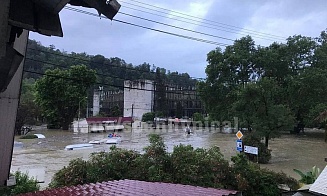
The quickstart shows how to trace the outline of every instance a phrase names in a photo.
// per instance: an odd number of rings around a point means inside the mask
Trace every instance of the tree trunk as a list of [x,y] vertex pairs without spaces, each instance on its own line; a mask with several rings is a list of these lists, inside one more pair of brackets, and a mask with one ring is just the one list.
[[64,122],[62,124],[62,130],[68,130],[69,128],[70,123]]
[[265,139],[265,145],[268,149],[269,136],[266,136]]

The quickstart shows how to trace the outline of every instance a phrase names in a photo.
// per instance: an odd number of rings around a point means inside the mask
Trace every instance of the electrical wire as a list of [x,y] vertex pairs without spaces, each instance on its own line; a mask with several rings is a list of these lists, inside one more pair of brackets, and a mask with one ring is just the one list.
[[[169,91],[164,90],[166,91],[155,90],[145,89],[133,87],[129,87],[118,85],[110,84],[101,82],[96,82],[95,84],[104,86],[108,86],[113,87],[126,89],[133,90],[138,90],[154,92],[163,92],[167,94],[172,94],[187,95],[198,96],[198,91],[190,90],[182,90],[179,92],[172,92],[168,90]],[[83,80],[75,78],[67,77],[60,76],[47,73],[36,72],[34,71],[24,69],[23,71],[26,73],[30,73],[39,75],[46,76],[68,80],[78,82],[83,82]],[[181,91],[193,92],[195,93],[185,93]]]
[[[60,54],[52,52],[41,50],[29,47],[26,49],[42,52],[53,55],[60,56],[66,58],[68,58],[78,60],[89,63],[94,63],[100,65],[104,65],[114,67],[116,67],[120,69],[127,69],[133,71],[142,72],[140,73],[144,73],[157,74],[154,72],[148,72],[144,70],[138,70],[133,67],[122,67],[117,65],[106,63],[100,63],[95,61],[84,59],[83,59],[76,57],[69,56],[62,54]],[[190,77],[191,79],[198,80],[203,80],[206,78]],[[177,76],[176,74],[176,78],[177,77],[185,78],[182,76]],[[31,58],[30,60],[32,60]],[[35,60],[34,58],[33,60]],[[45,61],[44,63],[46,63]]]
[[[188,29],[181,27],[160,22],[149,19],[148,19],[141,17],[130,14],[129,14],[122,12],[118,12],[121,14],[132,17],[144,20],[155,23],[160,24],[162,25],[171,27],[194,33],[195,33],[208,36],[218,38],[227,40],[231,41],[235,41],[235,40],[228,38],[223,37],[214,35],[201,32],[193,30]],[[228,46],[226,43],[225,46]],[[223,44],[222,42],[221,44]]]
[[[27,57],[26,56],[26,60],[30,60],[36,62],[52,65],[58,67],[65,68],[63,69],[67,69],[70,67],[66,67],[66,66],[53,63],[39,60]],[[114,78],[122,80],[132,80],[134,79],[122,78],[117,76],[107,75],[109,74],[104,74],[96,73],[96,75],[100,76],[111,77],[109,78]],[[152,85],[156,83],[156,82],[151,83],[145,82],[143,83]],[[170,88],[174,88],[173,86],[165,85],[165,87]],[[188,91],[194,91],[196,90],[192,90],[188,89]],[[149,80],[151,79],[147,79],[145,80]]]
[[[157,6],[142,2],[135,0],[128,0],[131,1],[136,2],[140,4],[145,5],[159,9],[168,11],[169,12],[175,13],[186,16],[193,18],[196,18],[205,21],[222,25],[229,27],[236,28],[238,30],[242,30],[246,31],[260,34],[270,36],[277,38],[285,39],[287,38],[279,35],[278,35],[267,33],[257,31],[250,29],[248,29],[232,25],[211,20],[210,20],[203,18],[191,15],[176,11],[172,10],[171,10]],[[121,2],[126,2],[125,0],[121,0]]]
[[[211,44],[225,47],[229,45],[227,44],[221,43],[209,40],[198,38],[193,37],[179,34],[166,31],[158,29],[148,27],[141,25],[136,24],[120,20],[114,19],[112,20],[114,21],[126,24],[137,27],[141,28],[158,32],[174,36],[192,40],[205,43]],[[96,14],[78,9],[66,6],[65,9],[76,12],[92,16],[104,18],[110,20],[110,19],[104,16],[99,16]]]
[[[284,40],[287,39],[281,36],[264,33],[263,33],[256,31],[242,28],[213,21],[194,16],[171,10],[165,9],[167,8],[162,8],[160,9],[167,10],[171,13],[165,12],[155,9],[150,8],[135,4],[122,1],[126,4],[141,8],[148,10],[150,10],[161,13],[166,14],[177,17],[192,21],[199,22],[203,24],[212,25],[210,26],[221,27],[225,29],[217,28],[214,29],[226,32],[234,33],[246,35],[251,34],[251,36],[263,39],[275,41],[276,39],[280,40]],[[124,5],[124,8],[126,8],[146,13],[150,13],[145,11],[129,7],[129,6]],[[159,15],[160,16],[165,18],[172,19],[165,16]],[[151,6],[154,7],[159,8],[161,7],[155,6]],[[172,13],[177,13],[180,15],[172,14]],[[239,31],[243,31],[242,30],[246,32],[239,32]],[[192,19],[188,18],[192,16]],[[150,5],[145,3],[144,3],[146,5]],[[183,16],[187,16],[188,17],[183,17]],[[199,19],[194,19],[194,18],[198,18]],[[175,20],[177,19],[173,19],[171,20]],[[203,26],[201,25],[199,24],[199,26]],[[238,32],[234,32],[237,30]],[[225,30],[228,29],[230,30]]]

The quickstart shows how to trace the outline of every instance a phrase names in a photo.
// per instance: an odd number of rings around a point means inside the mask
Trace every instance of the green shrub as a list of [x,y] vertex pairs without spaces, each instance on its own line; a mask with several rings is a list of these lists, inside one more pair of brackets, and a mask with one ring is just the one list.
[[156,181],[171,182],[172,177],[171,174],[171,168],[172,170],[170,157],[169,155],[166,151],[166,147],[165,145],[162,137],[156,134],[151,134],[150,133],[149,138],[150,145],[144,148],[145,152],[143,156],[143,161],[142,159],[141,164],[142,162],[146,165],[139,165],[139,169],[142,170],[142,166],[145,170],[142,172],[145,172],[148,181]]
[[87,170],[86,181],[91,182],[99,182],[112,180],[116,180],[125,179],[131,177],[131,175],[129,175],[135,167],[133,164],[136,158],[141,155],[135,151],[116,148],[117,147],[113,146],[108,153],[104,152],[97,153],[93,153],[88,161],[88,166]]
[[166,150],[166,147],[161,136],[152,133],[149,137],[150,145],[145,148],[145,153],[141,154],[134,151],[116,148],[115,146],[111,147],[109,152],[93,153],[88,161],[84,161],[80,159],[72,160],[69,165],[56,173],[50,184],[50,187],[68,186],[86,183],[92,183],[111,180],[130,179],[148,181],[166,182],[208,187],[235,189],[243,192],[245,196],[249,195],[253,196],[260,195],[270,196],[271,195],[279,195],[278,185],[284,184],[295,190],[298,186],[298,182],[282,173],[278,173],[263,169],[260,169],[259,165],[249,162],[245,154],[240,154],[232,158],[233,164],[230,165],[224,158],[218,147],[213,147],[209,149],[205,149],[199,148],[195,149],[189,145],[181,145],[175,146],[173,151],[170,155]]
[[301,170],[294,169],[292,170],[301,176],[301,178],[299,182],[306,184],[310,184],[314,183],[317,178],[318,178],[320,171],[320,169],[315,166],[314,166],[311,171],[305,173],[300,171]]
[[189,145],[181,145],[175,146],[171,157],[173,168],[173,173],[174,183],[189,184],[199,186],[210,187],[223,188],[227,186],[227,182],[230,177],[230,168],[228,162],[224,160],[222,155],[218,147],[214,147],[208,150],[200,148],[196,149]]
[[16,185],[8,187],[0,187],[0,195],[3,196],[8,196],[20,194],[25,193],[34,192],[39,190],[40,188],[39,183],[38,185],[37,180],[32,177],[29,177],[27,173],[22,173],[21,171],[17,171],[13,174],[10,174],[16,177]]
[[24,135],[19,138],[21,139],[34,139],[39,138],[37,136],[33,134],[28,134],[30,135]]
[[270,150],[261,142],[260,138],[257,137],[251,134],[247,135],[246,135],[243,140],[243,145],[258,147],[258,158],[257,157],[257,155],[250,154],[246,153],[246,155],[250,161],[255,162],[257,162],[257,159],[259,163],[265,164],[268,163],[271,158],[271,150]]
[[137,152],[129,150],[120,149],[113,146],[109,152],[92,153],[89,160],[85,161],[81,159],[75,159],[71,161],[68,166],[58,171],[54,176],[49,186],[51,188],[75,185],[87,183],[92,183],[112,180],[116,180],[125,179],[131,177],[130,173],[134,173],[132,171],[136,166],[132,164],[136,158],[140,156]]
[[293,178],[287,176],[283,173],[278,173],[265,169],[260,169],[259,165],[252,163],[248,161],[246,155],[242,154],[238,154],[238,155],[232,158],[233,166],[233,170],[235,178],[236,178],[234,186],[236,186],[238,190],[243,191],[243,196],[252,196],[261,195],[270,196],[281,195],[280,191],[278,187],[281,184],[288,186],[292,190],[298,190],[299,186],[298,182]]
[[87,162],[81,159],[82,158],[79,158],[72,160],[67,167],[65,167],[57,172],[54,176],[52,180],[49,185],[50,188],[53,188],[65,186],[70,186],[74,185],[83,184],[87,182],[86,180],[87,168]]
[[155,113],[153,112],[146,112],[148,113],[144,113],[142,116],[142,120],[143,122],[154,121],[155,115]]

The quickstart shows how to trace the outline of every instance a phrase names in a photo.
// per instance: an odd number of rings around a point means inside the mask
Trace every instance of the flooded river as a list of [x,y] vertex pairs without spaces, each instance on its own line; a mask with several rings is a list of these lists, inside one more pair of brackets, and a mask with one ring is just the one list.
[[[95,148],[69,151],[64,150],[65,146],[72,144],[83,143],[87,143],[92,140],[107,138],[108,133],[76,134],[72,132],[53,130],[39,130],[32,133],[40,133],[45,135],[45,139],[20,140],[18,136],[15,140],[24,143],[24,148],[14,148],[12,163],[12,171],[19,170],[24,171],[28,171],[30,175],[37,176],[39,181],[45,181],[39,185],[43,188],[47,186],[55,172],[68,164],[70,160],[77,158],[82,158],[87,160],[91,152],[108,151],[110,146],[106,144],[94,145]],[[322,169],[326,166],[325,158],[327,158],[327,145],[323,139],[323,132],[313,132],[311,131],[299,136],[286,134],[279,138],[270,141],[269,145],[272,152],[272,158],[269,164],[261,165],[264,167],[277,171],[282,171],[291,176],[300,179],[293,171],[294,168],[304,171],[308,171],[315,165]],[[156,130],[125,130],[119,133],[122,137],[122,141],[117,147],[134,150],[142,152],[143,148],[149,144],[147,136],[150,133],[156,133],[162,135],[169,152],[173,151],[173,146],[180,144],[189,144],[195,147],[209,148],[213,146],[219,146],[226,159],[230,160],[230,157],[237,154],[236,147],[236,138],[235,134],[226,134],[213,130],[195,130],[193,135],[187,135],[181,130],[170,131]]]

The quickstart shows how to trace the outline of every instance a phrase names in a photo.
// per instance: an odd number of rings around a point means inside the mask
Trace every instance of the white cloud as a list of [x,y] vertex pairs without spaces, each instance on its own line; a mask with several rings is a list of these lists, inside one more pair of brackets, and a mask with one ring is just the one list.
[[[254,29],[259,32],[280,36],[284,38],[291,36],[300,34],[306,36],[315,37],[319,36],[320,32],[327,27],[325,23],[327,19],[327,13],[317,7],[321,6],[317,1],[316,3],[317,9],[313,10],[297,10],[299,6],[303,8],[308,4],[304,1],[292,1],[288,2],[282,1],[273,2],[267,2],[266,4],[255,11],[244,28],[249,29]],[[261,39],[257,37],[255,40],[257,44],[264,45],[270,45],[273,41],[265,39]],[[285,38],[283,41],[272,38],[270,39],[281,42],[285,42]]]
[[[52,44],[60,49],[64,49],[69,52],[86,52],[90,54],[101,54],[107,57],[119,57],[132,64],[137,65],[144,62],[173,71],[186,72],[195,77],[205,77],[206,54],[216,46],[145,29],[133,26],[69,11],[65,10],[60,14],[65,38],[48,37],[31,33],[30,38],[39,40],[46,46]],[[326,28],[327,12],[325,12],[327,1],[323,0],[309,1],[287,0],[268,1],[254,0],[250,1],[228,0],[210,0],[206,1],[194,0],[168,0],[164,1],[144,0],[137,0],[156,6],[162,7],[209,20],[234,26],[240,29],[216,23],[217,26],[208,25],[207,21],[194,19],[191,24],[175,20],[178,19],[185,20],[166,10],[159,10],[165,13],[143,9],[134,5],[134,8],[145,10],[142,12],[130,9],[124,6],[124,2],[137,3],[131,0],[123,0],[121,11],[130,14],[169,24],[218,36],[235,39],[244,35],[240,28],[252,29],[256,31],[287,37],[296,34],[301,34],[311,36],[318,36],[320,32]],[[135,24],[188,36],[225,43],[233,43],[226,40],[192,33],[130,17],[119,14],[114,18]],[[260,40],[251,33],[256,43],[266,45],[272,42],[268,40]],[[159,9],[144,4],[137,4],[152,9]],[[143,12],[150,12],[165,16],[161,17]],[[95,13],[94,9],[86,9]],[[174,20],[167,18],[167,16],[173,17]],[[211,28],[204,27],[200,25],[210,26]]]

